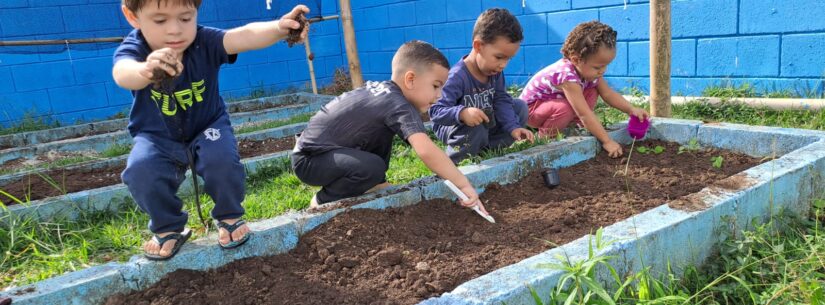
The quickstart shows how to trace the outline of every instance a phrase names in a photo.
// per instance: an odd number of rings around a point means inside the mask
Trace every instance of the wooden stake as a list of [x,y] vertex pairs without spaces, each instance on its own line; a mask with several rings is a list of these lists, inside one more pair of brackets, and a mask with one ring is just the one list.
[[650,94],[651,98],[651,115],[659,117],[671,117],[671,90],[670,86],[671,70],[671,0],[650,0],[650,66],[651,90]]
[[309,73],[311,78],[311,83],[313,94],[318,94],[316,79],[314,68],[313,59],[314,61],[314,56],[311,51],[310,45],[310,41],[308,32],[304,42],[308,65],[309,69]]
[[352,82],[353,89],[363,86],[364,82],[361,72],[360,61],[358,57],[358,53],[352,17],[351,6],[349,0],[339,0],[340,8],[340,14],[344,31],[346,49],[349,66],[350,75]]

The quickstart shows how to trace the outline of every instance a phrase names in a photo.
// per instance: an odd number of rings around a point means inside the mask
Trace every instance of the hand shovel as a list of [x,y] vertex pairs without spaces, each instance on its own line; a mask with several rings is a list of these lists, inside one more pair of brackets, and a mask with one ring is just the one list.
[[[454,184],[448,180],[444,180],[444,182],[452,192],[456,194],[460,199],[464,201],[468,201],[470,199]],[[479,205],[472,206],[472,208],[475,212],[491,223],[496,223],[493,217],[481,211]]]

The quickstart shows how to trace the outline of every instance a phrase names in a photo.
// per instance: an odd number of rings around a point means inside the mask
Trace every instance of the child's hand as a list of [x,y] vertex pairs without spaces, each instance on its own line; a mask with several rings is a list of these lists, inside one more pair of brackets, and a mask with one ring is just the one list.
[[459,201],[462,206],[469,208],[471,208],[478,205],[481,211],[485,214],[489,215],[484,206],[480,200],[478,195],[476,191],[472,185],[468,185],[459,189],[467,196],[469,200],[465,201]]
[[154,51],[147,56],[144,66],[139,72],[140,75],[145,78],[151,80],[156,80],[162,77],[154,74],[153,71],[157,68],[159,68],[166,72],[169,76],[174,77],[181,73],[184,67],[174,50],[170,48],[163,48]]
[[[294,7],[292,11],[281,17],[278,21],[278,27],[281,33],[285,36],[288,34],[290,29],[297,29],[302,26],[296,19],[299,14],[306,14],[310,12],[309,8],[302,4]],[[308,28],[305,28],[301,35],[302,40],[306,38]]]
[[532,144],[534,141],[534,136],[532,132],[527,129],[523,128],[515,128],[511,133],[512,138],[517,141],[522,140],[527,140],[531,142]]
[[649,114],[643,109],[636,107],[632,107],[630,112],[629,114],[633,116],[635,116],[639,118],[643,121],[649,118]]
[[466,125],[472,127],[479,125],[485,122],[489,122],[489,117],[481,109],[473,107],[466,107],[460,111],[459,115],[459,119]]
[[608,141],[610,142],[606,142],[602,145],[604,149],[608,152],[609,157],[613,158],[617,158],[623,154],[621,146],[619,144],[612,140]]

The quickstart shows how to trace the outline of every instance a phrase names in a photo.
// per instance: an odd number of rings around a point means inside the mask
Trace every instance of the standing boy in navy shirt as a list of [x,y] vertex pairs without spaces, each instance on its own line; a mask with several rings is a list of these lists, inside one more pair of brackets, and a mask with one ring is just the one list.
[[390,161],[393,137],[397,135],[409,143],[426,166],[439,176],[454,183],[470,198],[461,204],[469,208],[478,205],[486,213],[477,193],[468,180],[428,136],[421,116],[438,98],[448,73],[449,63],[439,51],[426,42],[410,41],[400,47],[392,59],[392,81],[368,82],[365,86],[343,94],[326,105],[312,117],[297,142],[291,158],[296,176],[305,183],[323,187],[312,199],[311,207],[387,187],[386,176]]
[[503,71],[510,59],[515,56],[523,39],[522,29],[517,19],[505,9],[489,9],[481,14],[474,25],[473,34],[472,51],[450,69],[447,82],[444,86],[442,97],[428,112],[434,124],[433,129],[440,140],[447,144],[447,153],[455,164],[472,155],[478,155],[482,150],[506,147],[518,140],[526,139],[532,142],[534,137],[530,131],[524,128],[528,115],[528,108],[524,101],[512,98],[506,91]]
[[[238,53],[266,47],[286,37],[290,29],[296,29],[300,26],[294,19],[297,14],[310,11],[305,6],[299,5],[281,19],[276,21],[251,23],[228,31],[197,25],[197,15],[201,0],[122,0],[122,11],[128,21],[135,29],[124,40],[114,55],[113,79],[121,87],[131,90],[134,97],[128,128],[134,142],[122,178],[139,207],[150,216],[149,229],[155,235],[144,244],[144,254],[148,259],[161,260],[172,258],[191,235],[191,231],[185,228],[188,216],[182,209],[183,203],[176,193],[185,176],[187,164],[194,162],[196,173],[204,179],[206,193],[216,202],[211,216],[219,223],[219,245],[223,248],[233,248],[245,243],[251,233],[241,218],[245,212],[241,205],[245,195],[245,175],[228,114],[218,88],[218,74],[221,64],[235,62]],[[161,72],[175,78],[171,92],[162,92],[151,87],[155,79],[162,78]]]

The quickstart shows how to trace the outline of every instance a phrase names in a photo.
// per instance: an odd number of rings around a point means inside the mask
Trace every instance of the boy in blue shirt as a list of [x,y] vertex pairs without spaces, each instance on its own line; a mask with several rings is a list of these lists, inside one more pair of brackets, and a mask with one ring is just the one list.
[[312,117],[297,142],[291,158],[296,176],[305,183],[323,187],[311,200],[311,207],[345,198],[359,195],[387,187],[386,174],[390,161],[393,139],[396,135],[410,144],[424,164],[437,175],[454,183],[468,196],[469,200],[462,202],[465,207],[479,206],[486,213],[475,189],[445,154],[428,136],[421,116],[438,98],[448,73],[449,63],[442,53],[427,43],[415,40],[403,44],[393,56],[391,81],[369,82],[362,87],[343,94],[326,105]]
[[534,137],[530,131],[524,128],[528,115],[527,103],[519,99],[514,99],[506,92],[503,71],[509,61],[517,52],[523,39],[522,29],[517,19],[505,9],[489,9],[481,14],[474,25],[473,34],[472,51],[450,69],[447,82],[443,88],[442,98],[430,108],[429,115],[434,124],[433,129],[440,140],[447,144],[447,153],[455,164],[472,155],[478,155],[482,150],[506,147],[518,140],[526,139],[532,142]]
[[[188,216],[182,209],[183,203],[176,193],[185,176],[186,165],[193,161],[196,173],[204,179],[206,193],[216,202],[211,216],[217,221],[219,229],[219,245],[223,248],[234,248],[246,242],[251,231],[241,218],[245,212],[241,204],[245,195],[245,174],[227,111],[218,89],[218,74],[221,64],[235,62],[238,53],[266,47],[286,37],[290,29],[300,28],[296,15],[310,11],[301,4],[279,20],[251,23],[228,31],[197,25],[197,16],[201,0],[122,0],[122,12],[134,29],[124,40],[114,54],[113,78],[120,87],[131,90],[134,97],[128,128],[134,142],[122,178],[139,207],[150,216],[149,229],[155,236],[144,244],[144,255],[151,260],[163,260],[171,258],[191,235],[191,231],[185,227]],[[173,76],[170,92],[161,92],[149,86],[157,80]]]

